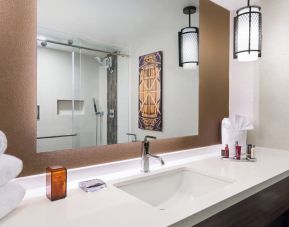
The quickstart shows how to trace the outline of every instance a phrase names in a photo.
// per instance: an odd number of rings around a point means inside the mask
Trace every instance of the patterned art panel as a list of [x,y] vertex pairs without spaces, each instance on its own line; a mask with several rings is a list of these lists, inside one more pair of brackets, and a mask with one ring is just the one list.
[[138,124],[140,129],[150,130],[157,131],[162,131],[162,51],[157,52],[142,56],[139,57],[139,119]]

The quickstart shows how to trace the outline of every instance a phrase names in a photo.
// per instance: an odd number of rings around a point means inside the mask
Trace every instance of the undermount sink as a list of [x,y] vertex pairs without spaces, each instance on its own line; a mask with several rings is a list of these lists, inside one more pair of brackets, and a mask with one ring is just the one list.
[[171,170],[134,179],[115,184],[116,187],[149,204],[162,210],[168,210],[172,208],[177,208],[193,202],[193,200],[216,190],[224,187],[232,183],[232,181],[210,176],[187,168],[178,168],[180,169]]

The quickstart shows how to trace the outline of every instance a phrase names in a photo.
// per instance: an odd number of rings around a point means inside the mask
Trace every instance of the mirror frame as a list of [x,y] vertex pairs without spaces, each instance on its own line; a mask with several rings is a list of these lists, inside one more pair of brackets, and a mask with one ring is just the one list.
[[[5,36],[2,41],[1,52],[2,56],[8,56],[5,61],[0,63],[1,79],[5,82],[0,84],[0,122],[1,130],[7,134],[9,144],[7,153],[18,157],[23,160],[24,168],[21,176],[44,173],[46,167],[52,165],[62,165],[68,168],[73,168],[140,157],[141,142],[129,143],[60,151],[54,152],[36,153],[36,82],[37,78],[36,71],[36,52],[37,0],[29,0],[25,1],[4,1],[0,6],[6,13],[0,23],[3,34],[9,34],[13,31],[13,37],[9,35]],[[156,140],[152,142],[152,152],[157,153],[163,153],[217,144],[221,142],[220,129],[221,120],[229,115],[229,42],[230,12],[208,0],[200,0],[200,61],[199,108],[199,135],[195,136]],[[18,54],[11,55],[11,50],[17,52]]]

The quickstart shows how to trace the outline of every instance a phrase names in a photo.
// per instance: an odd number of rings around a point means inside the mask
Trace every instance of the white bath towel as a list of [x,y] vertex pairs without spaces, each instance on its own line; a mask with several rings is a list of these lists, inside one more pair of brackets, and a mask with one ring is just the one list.
[[5,134],[1,131],[0,132],[0,154],[4,153],[6,151],[7,147],[7,138]]
[[20,185],[19,184],[10,182],[10,183],[0,187],[0,219],[7,215],[8,214],[16,208],[20,203],[24,197],[25,193],[25,189]]
[[11,180],[19,175],[22,170],[23,166],[23,164],[21,160],[13,156],[4,154],[2,155],[0,155],[0,186],[1,186],[7,183]]

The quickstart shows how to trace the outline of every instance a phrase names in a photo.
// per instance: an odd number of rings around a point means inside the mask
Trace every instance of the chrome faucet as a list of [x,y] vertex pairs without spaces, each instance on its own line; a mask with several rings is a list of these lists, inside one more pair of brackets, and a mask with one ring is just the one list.
[[138,136],[134,133],[126,133],[126,135],[131,136],[133,137],[132,142],[138,142],[137,137]]
[[156,139],[156,137],[150,136],[145,136],[144,141],[142,143],[142,151],[141,164],[142,172],[146,173],[150,172],[149,169],[149,158],[154,158],[158,159],[161,163],[161,165],[164,165],[165,163],[161,157],[159,156],[150,154],[149,149],[150,144],[148,139]]

